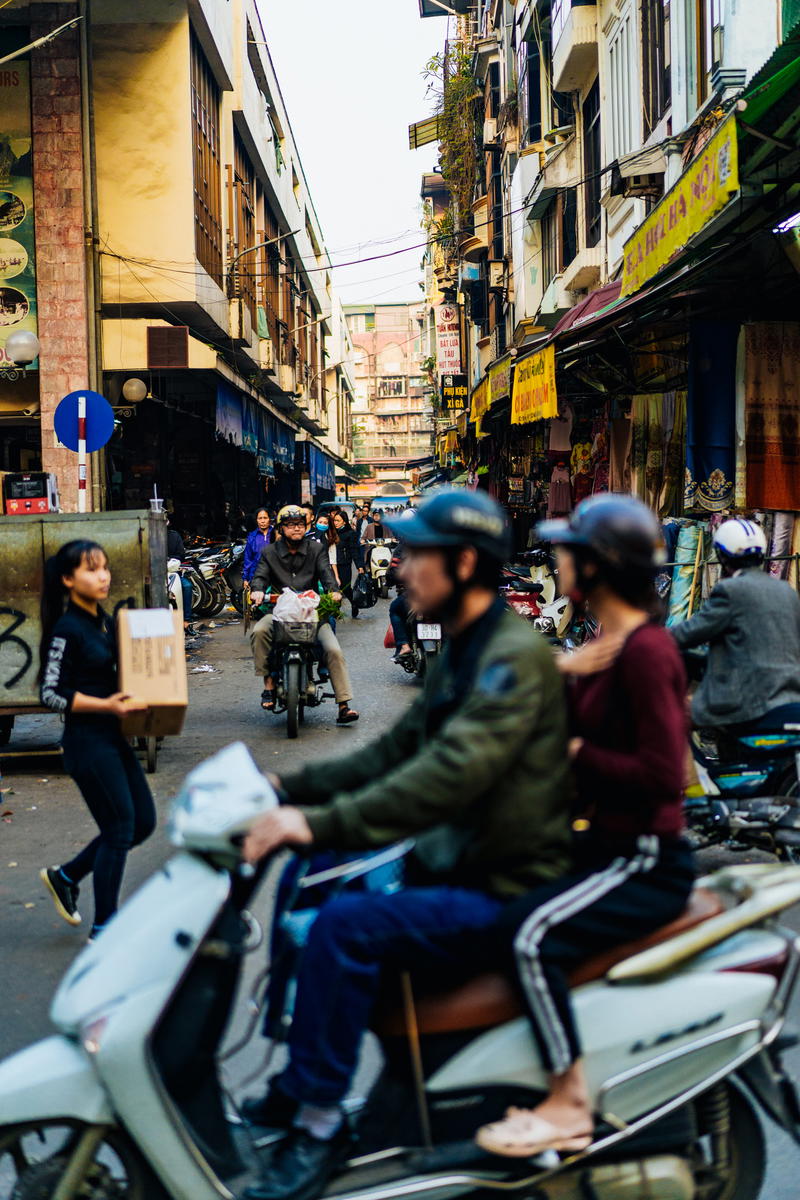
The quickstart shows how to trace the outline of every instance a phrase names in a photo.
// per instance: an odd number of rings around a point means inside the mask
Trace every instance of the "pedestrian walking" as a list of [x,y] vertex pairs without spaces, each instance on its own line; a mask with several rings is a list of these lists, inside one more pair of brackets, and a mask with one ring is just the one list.
[[65,769],[77,785],[100,832],[77,856],[62,865],[42,868],[40,876],[62,918],[71,925],[81,924],[78,901],[80,883],[91,873],[93,877],[95,910],[90,941],[101,931],[117,911],[119,894],[128,851],[148,838],[155,828],[156,816],[152,795],[141,767],[119,724],[121,716],[147,706],[118,691],[116,646],[112,620],[100,605],[108,597],[111,575],[105,550],[93,541],[77,540],[66,543],[46,563],[41,605],[42,629],[40,660],[41,701],[46,707],[64,716],[63,752]]
[[268,510],[263,507],[256,511],[256,527],[248,534],[245,546],[242,573],[244,580],[249,583],[254,573],[264,547],[275,540],[275,530]]
[[335,573],[339,579],[341,593],[350,601],[353,620],[358,618],[358,605],[354,598],[352,582],[352,573],[354,562],[360,572],[364,569],[357,563],[360,556],[360,548],[357,544],[354,532],[344,511],[340,509],[333,509],[330,514],[330,522],[337,538]]

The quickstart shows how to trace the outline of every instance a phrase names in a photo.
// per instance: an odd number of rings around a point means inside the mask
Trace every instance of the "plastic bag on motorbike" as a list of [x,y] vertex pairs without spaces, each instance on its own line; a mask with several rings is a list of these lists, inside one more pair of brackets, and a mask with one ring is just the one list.
[[369,608],[375,605],[377,601],[377,595],[371,581],[365,573],[359,573],[353,586],[353,596],[355,604],[359,608]]
[[320,597],[318,593],[310,590],[298,594],[289,588],[284,588],[274,607],[274,616],[277,620],[285,622],[316,622],[317,618],[316,611],[319,605]]

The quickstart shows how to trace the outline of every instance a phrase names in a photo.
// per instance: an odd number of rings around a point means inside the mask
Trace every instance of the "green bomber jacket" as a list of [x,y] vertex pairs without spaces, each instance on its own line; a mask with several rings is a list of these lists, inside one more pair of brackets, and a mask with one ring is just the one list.
[[[427,831],[451,833],[452,858],[447,867],[448,882],[478,888],[501,898],[512,898],[564,873],[570,866],[570,774],[567,759],[567,723],[564,689],[547,642],[521,618],[507,610],[493,620],[481,646],[480,629],[476,630],[471,677],[459,695],[463,680],[447,647],[428,673],[423,693],[394,725],[378,739],[344,758],[310,763],[281,779],[292,803],[302,806],[317,847],[347,850],[379,847],[407,837],[416,837],[422,860]],[[446,717],[436,722],[443,705]]]

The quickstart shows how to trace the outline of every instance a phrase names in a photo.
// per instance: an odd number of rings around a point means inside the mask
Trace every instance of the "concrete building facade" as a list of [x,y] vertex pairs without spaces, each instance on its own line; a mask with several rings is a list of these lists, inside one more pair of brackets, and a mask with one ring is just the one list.
[[424,367],[423,308],[417,303],[346,305],[344,309],[354,348],[353,450],[355,464],[362,476],[350,494],[368,496],[411,494],[414,489],[414,462],[432,454],[433,418]]
[[72,507],[74,457],[57,446],[52,430],[52,409],[65,392],[90,386],[103,393],[116,410],[116,432],[103,455],[94,457],[94,506],[136,507],[156,488],[184,518],[186,527],[219,525],[226,510],[298,498],[300,490],[321,499],[334,495],[336,471],[344,477],[351,454],[352,353],[341,307],[331,284],[330,262],[276,75],[256,0],[142,0],[134,6],[115,0],[55,4],[31,1],[0,12],[0,37],[20,46],[75,16],[82,22],[19,61],[31,77],[33,198],[37,244],[35,296],[42,355],[24,380],[0,374],[0,469],[37,468],[57,472],[65,507]]

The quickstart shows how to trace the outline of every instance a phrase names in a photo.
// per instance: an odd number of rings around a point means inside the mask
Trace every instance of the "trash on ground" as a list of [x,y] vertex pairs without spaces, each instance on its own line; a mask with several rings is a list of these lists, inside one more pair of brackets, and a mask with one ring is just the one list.
[[190,673],[216,673],[216,668],[209,664],[202,664],[191,668]]

